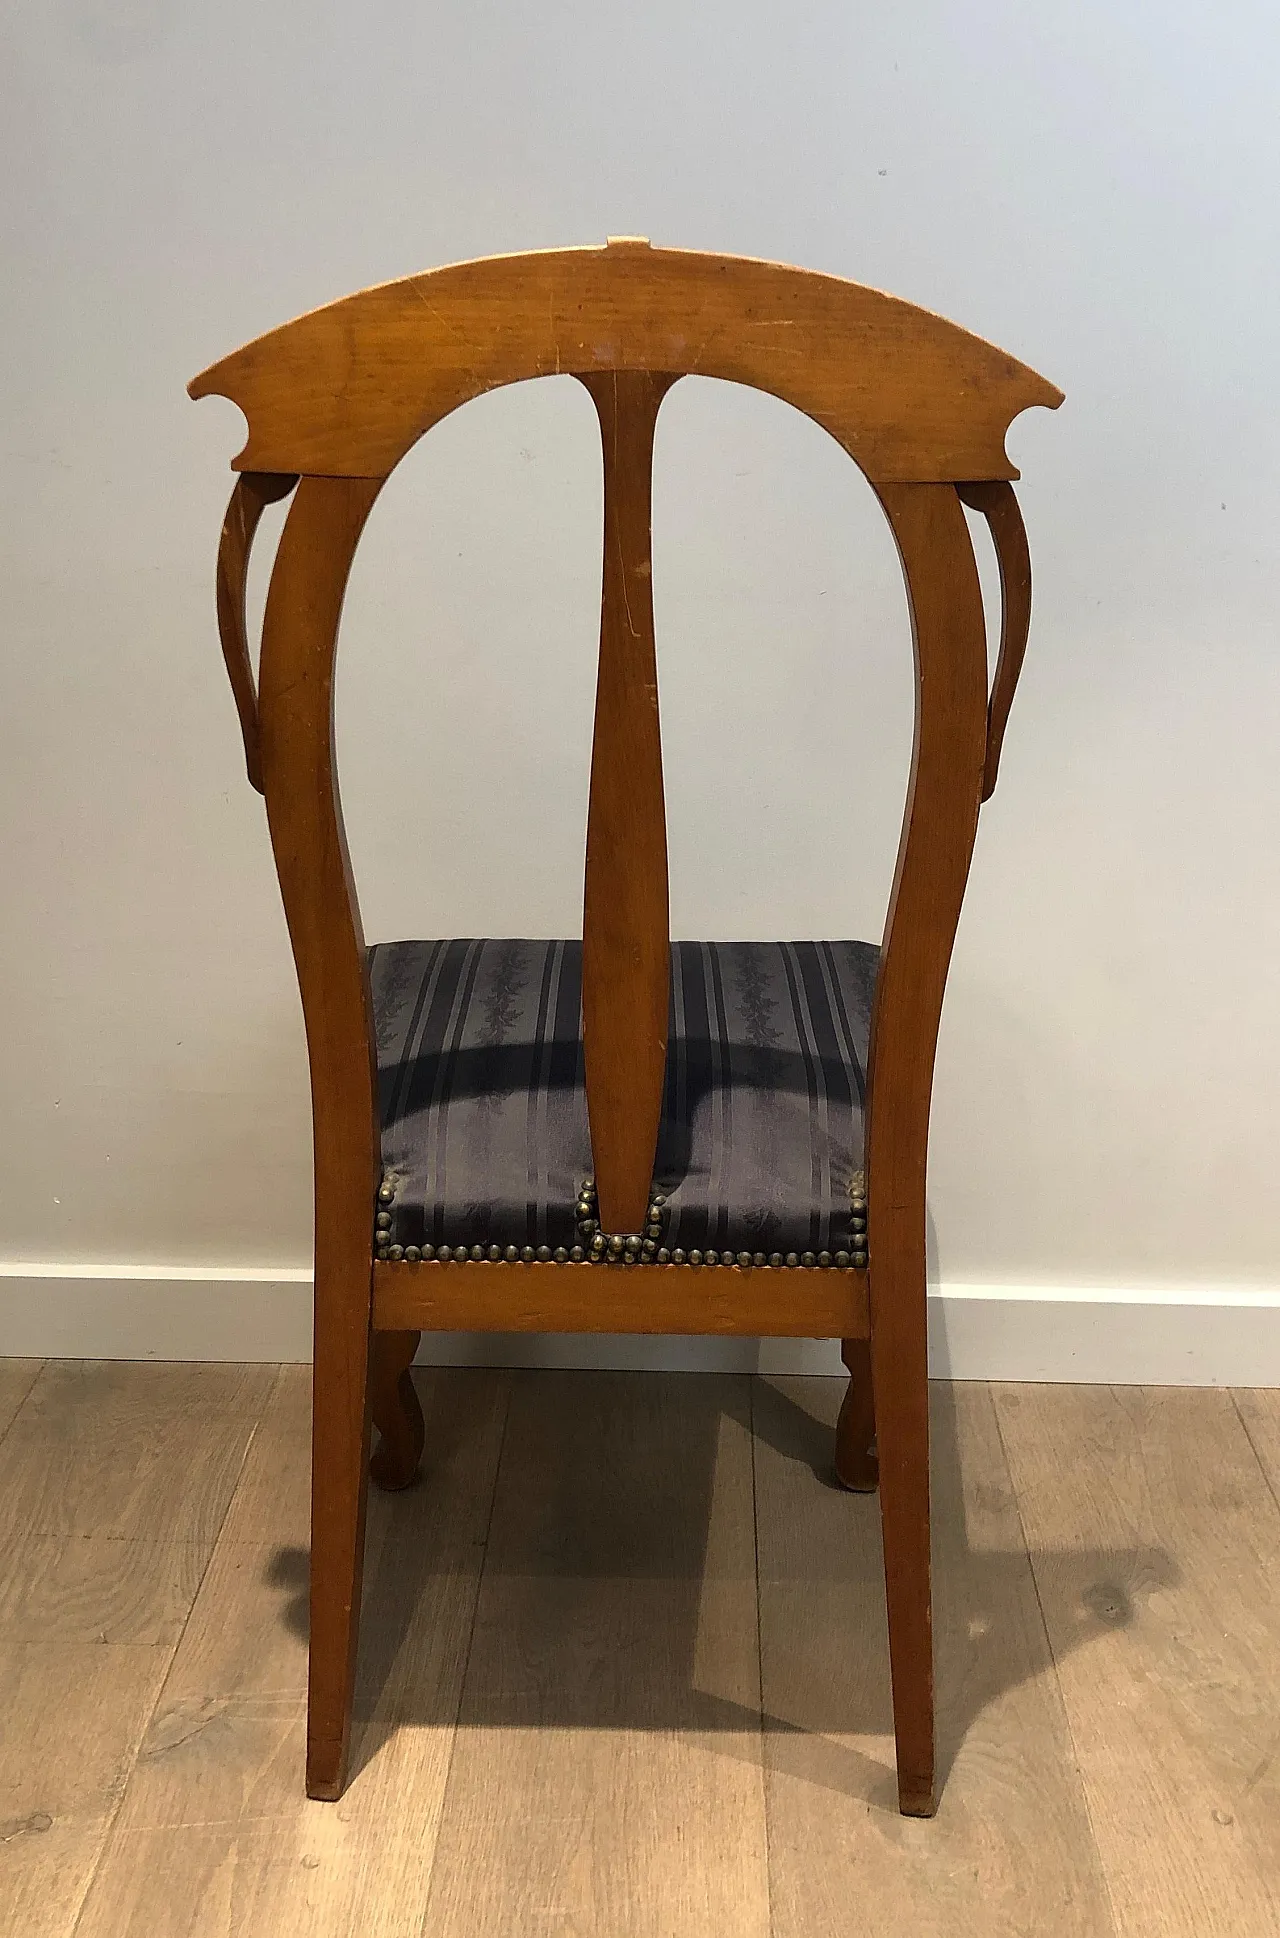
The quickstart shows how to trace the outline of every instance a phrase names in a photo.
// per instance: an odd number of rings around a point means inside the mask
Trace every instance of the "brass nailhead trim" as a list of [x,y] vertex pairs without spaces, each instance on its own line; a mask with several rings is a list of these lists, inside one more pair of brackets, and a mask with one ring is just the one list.
[[402,1246],[393,1242],[396,1181],[384,1174],[377,1193],[374,1233],[377,1258],[394,1262],[466,1262],[470,1260],[575,1263],[727,1265],[773,1269],[866,1269],[868,1264],[866,1175],[857,1171],[850,1182],[851,1229],[850,1250],[773,1253],[673,1247],[661,1244],[666,1196],[661,1190],[651,1193],[643,1234],[606,1234],[599,1228],[594,1178],[584,1179],[576,1201],[577,1232],[583,1243],[558,1248],[491,1244]]

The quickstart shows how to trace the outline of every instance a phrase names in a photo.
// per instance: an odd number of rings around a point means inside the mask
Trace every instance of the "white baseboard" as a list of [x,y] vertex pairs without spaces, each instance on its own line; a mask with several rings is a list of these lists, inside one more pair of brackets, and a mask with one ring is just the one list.
[[[1280,1289],[950,1285],[930,1294],[930,1368],[938,1377],[1069,1383],[1280,1386]],[[307,1361],[310,1357],[310,1275],[307,1270],[0,1263],[0,1356],[209,1361]],[[834,1342],[622,1336],[616,1335],[425,1335],[418,1359],[429,1363],[791,1373],[839,1373],[839,1351]]]

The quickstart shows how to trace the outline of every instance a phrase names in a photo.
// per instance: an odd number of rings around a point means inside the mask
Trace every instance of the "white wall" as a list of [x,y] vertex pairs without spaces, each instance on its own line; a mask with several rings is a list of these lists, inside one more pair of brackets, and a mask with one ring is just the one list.
[[[943,1022],[930,1191],[942,1280],[1028,1286],[1279,1286],[1280,1028],[1278,409],[1273,369],[1280,288],[1279,14],[1260,0],[1198,5],[1099,0],[1049,10],[998,0],[909,0],[907,5],[424,5],[372,1],[12,0],[0,29],[4,509],[0,748],[0,1259],[286,1271],[309,1253],[309,1130],[302,1028],[260,803],[246,784],[213,624],[212,554],[242,420],[228,404],[185,400],[186,379],[249,336],[361,285],[471,255],[646,232],[657,242],[782,258],[886,287],[986,334],[1066,388],[1060,413],[1030,412],[1011,433],[1038,577],[1031,647],[995,801],[986,809]],[[589,400],[567,380],[482,399],[432,434],[389,487],[357,563],[344,630],[340,726],[347,807],[369,933],[570,933],[577,922],[598,584],[599,466]],[[659,434],[655,566],[677,931],[725,935],[878,932],[906,771],[909,651],[896,566],[861,479],[819,431],[770,401],[706,383],[673,394]]]

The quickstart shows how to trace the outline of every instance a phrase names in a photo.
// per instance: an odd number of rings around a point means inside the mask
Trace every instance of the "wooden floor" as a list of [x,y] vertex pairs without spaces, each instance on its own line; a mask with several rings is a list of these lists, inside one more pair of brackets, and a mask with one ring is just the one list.
[[938,1677],[945,1794],[932,1824],[895,1814],[877,1504],[828,1485],[837,1382],[723,1377],[457,1371],[419,1373],[428,1424],[426,1480],[406,1496],[373,1498],[354,1781],[338,1806],[303,1800],[308,1371],[299,1368],[0,1362],[0,1930],[17,1938],[328,1938],[624,1938],[1106,1934],[1250,1938],[1280,1929],[1280,1394],[1129,1388],[938,1386],[934,1396]]

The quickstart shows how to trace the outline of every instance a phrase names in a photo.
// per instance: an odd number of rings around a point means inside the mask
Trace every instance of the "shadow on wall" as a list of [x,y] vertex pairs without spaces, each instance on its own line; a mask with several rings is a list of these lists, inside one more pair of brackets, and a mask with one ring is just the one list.
[[[847,1739],[892,1734],[878,1501],[838,1490],[831,1477],[833,1430],[843,1383],[833,1380],[748,1381],[735,1376],[419,1373],[429,1427],[422,1482],[411,1494],[374,1501],[357,1698],[353,1774],[371,1760],[400,1724],[510,1728],[645,1729],[711,1732],[722,1753],[755,1760],[762,1728],[772,1768],[896,1814],[893,1767]],[[1136,1598],[1179,1579],[1169,1555],[1157,1549],[1044,1553],[972,1543],[964,1503],[985,1529],[1017,1518],[1009,1483],[971,1406],[991,1407],[985,1389],[933,1386],[935,1617],[940,1779],[944,1780],[976,1717],[1011,1689],[1051,1671],[1052,1657],[1037,1608],[1032,1569],[1068,1569],[1080,1585],[1073,1648],[1133,1619]],[[434,1629],[467,1568],[445,1499],[474,1462],[472,1381],[512,1378],[509,1418],[460,1712],[444,1649],[422,1646],[423,1623]],[[280,1619],[305,1637],[307,1555],[289,1548],[272,1558],[270,1581],[290,1593]]]

